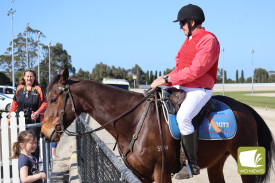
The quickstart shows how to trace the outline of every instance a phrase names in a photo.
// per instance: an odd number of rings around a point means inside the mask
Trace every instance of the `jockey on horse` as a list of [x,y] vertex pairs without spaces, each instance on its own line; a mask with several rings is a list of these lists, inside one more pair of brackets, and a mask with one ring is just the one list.
[[[176,57],[176,66],[172,72],[164,76],[160,76],[151,84],[151,88],[155,89],[157,86],[165,84],[169,86],[174,85],[179,85],[179,88],[186,92],[186,98],[181,105],[177,115],[177,120],[181,135],[181,140],[183,148],[184,148],[181,153],[181,163],[185,165],[185,155],[187,156],[191,169],[193,175],[197,175],[200,174],[200,169],[197,163],[198,135],[198,131],[195,131],[192,120],[199,112],[212,96],[212,89],[217,80],[216,78],[220,47],[218,40],[214,34],[205,30],[202,25],[205,19],[203,11],[201,8],[195,5],[190,4],[180,8],[177,19],[173,22],[179,22],[180,26],[187,38],[182,45]],[[190,178],[187,167],[184,165],[180,172],[176,175],[176,179]]]

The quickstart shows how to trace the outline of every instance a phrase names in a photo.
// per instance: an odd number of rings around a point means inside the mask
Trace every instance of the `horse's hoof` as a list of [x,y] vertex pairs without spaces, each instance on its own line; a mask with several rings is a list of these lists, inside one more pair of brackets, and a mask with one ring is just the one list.
[[[177,173],[179,174],[176,174],[175,179],[180,179],[178,180],[185,179],[189,179],[190,177],[190,175],[187,167],[185,166],[181,167],[183,168]],[[194,175],[198,175],[200,174],[200,170],[199,166],[191,164],[190,165],[192,169],[192,174]]]
[[175,179],[180,180],[184,179],[188,179],[191,177],[188,175],[176,174]]
[[189,179],[190,177],[188,169],[186,166],[183,166],[181,170],[175,175],[175,179],[181,180],[182,179]]

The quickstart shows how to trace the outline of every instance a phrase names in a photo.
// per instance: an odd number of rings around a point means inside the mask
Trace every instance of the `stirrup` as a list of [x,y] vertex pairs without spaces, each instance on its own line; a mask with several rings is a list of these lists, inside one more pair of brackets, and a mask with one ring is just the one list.
[[191,178],[195,175],[199,175],[200,173],[200,167],[198,165],[194,164],[189,164],[187,159],[186,162],[184,163],[186,163],[179,172],[175,175],[175,179],[179,179],[179,180],[183,179],[187,179]]
[[193,175],[189,162],[188,164],[188,160],[186,158],[185,163],[180,171],[175,175],[175,179],[181,180],[182,179],[188,179],[193,177]]
[[194,171],[192,171],[189,163],[187,159],[186,159],[185,163],[186,161],[186,166],[188,170],[189,176],[189,178],[192,178],[193,177],[193,173],[192,172]]

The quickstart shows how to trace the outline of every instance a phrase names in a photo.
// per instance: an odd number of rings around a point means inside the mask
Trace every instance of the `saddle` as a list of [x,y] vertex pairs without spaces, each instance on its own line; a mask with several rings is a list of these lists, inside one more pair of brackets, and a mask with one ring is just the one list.
[[[183,90],[182,90],[175,88],[169,88],[167,89],[162,89],[162,96],[164,100],[162,100],[166,103],[167,107],[168,113],[176,115],[180,107],[181,103],[185,100],[186,96],[186,92]],[[220,108],[219,104],[214,100],[211,98],[205,105],[202,109],[201,111],[205,111],[211,112],[219,110]]]
[[[185,100],[186,96],[186,91],[175,88],[170,88],[166,89],[162,89],[161,93],[163,104],[164,102],[168,113],[171,114],[176,115],[180,107],[182,102]],[[192,122],[195,129],[198,129],[204,118],[208,118],[209,121],[212,126],[217,133],[221,132],[221,131],[217,126],[210,116],[211,112],[217,111],[221,108],[220,107],[219,103],[215,100],[211,98],[205,105],[201,110],[197,116],[196,115],[192,121]],[[166,117],[169,114],[165,114]]]

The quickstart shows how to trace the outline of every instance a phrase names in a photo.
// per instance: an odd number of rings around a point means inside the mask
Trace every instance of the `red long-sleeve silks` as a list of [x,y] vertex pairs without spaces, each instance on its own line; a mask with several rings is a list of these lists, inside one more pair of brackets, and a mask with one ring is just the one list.
[[[206,32],[203,28],[193,34],[190,41],[188,37],[183,44],[176,57],[176,67],[172,72],[168,74],[170,78],[172,85],[180,85],[186,87],[199,88],[197,87],[206,88],[212,88],[216,82],[216,77],[220,48],[219,43],[216,37],[212,33]],[[194,56],[190,55],[190,51],[194,52]],[[196,43],[192,43],[192,39]],[[183,68],[183,65],[187,66]]]

